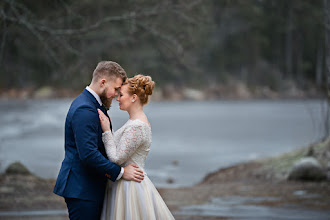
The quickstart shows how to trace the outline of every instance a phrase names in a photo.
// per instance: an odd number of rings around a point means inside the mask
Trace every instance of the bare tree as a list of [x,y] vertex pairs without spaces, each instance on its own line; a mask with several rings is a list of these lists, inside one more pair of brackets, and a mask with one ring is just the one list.
[[[8,23],[24,29],[28,33],[35,38],[44,52],[45,59],[54,71],[50,75],[50,79],[60,79],[67,76],[68,71],[62,71],[67,68],[64,60],[71,59],[70,67],[78,70],[84,63],[84,59],[92,55],[85,55],[90,49],[88,42],[93,41],[93,37],[97,39],[105,33],[109,33],[105,43],[110,48],[119,45],[126,45],[135,40],[137,32],[147,35],[155,42],[155,46],[159,50],[164,50],[164,44],[167,49],[165,55],[180,58],[175,60],[180,65],[183,63],[187,68],[197,69],[194,62],[185,58],[185,47],[189,43],[190,37],[184,39],[180,38],[186,30],[183,28],[179,28],[174,31],[170,28],[171,24],[165,20],[170,18],[178,22],[187,24],[185,28],[199,24],[190,12],[200,6],[203,1],[199,0],[178,2],[169,0],[157,2],[151,2],[140,7],[136,2],[135,7],[126,8],[122,6],[120,13],[111,13],[104,16],[97,16],[97,13],[93,12],[91,17],[79,14],[80,8],[79,4],[73,4],[67,5],[62,1],[58,1],[62,4],[52,16],[47,15],[43,17],[38,16],[36,12],[17,0],[4,0],[0,5],[0,20],[2,36],[0,44],[0,62],[1,62],[8,37],[6,33]],[[111,33],[117,32],[123,32],[123,29],[126,34],[117,35],[111,38]],[[103,49],[100,45],[99,50],[97,54],[101,54]],[[130,31],[124,29],[129,26]],[[72,23],[73,18],[77,18]],[[93,7],[98,8],[94,4]]]

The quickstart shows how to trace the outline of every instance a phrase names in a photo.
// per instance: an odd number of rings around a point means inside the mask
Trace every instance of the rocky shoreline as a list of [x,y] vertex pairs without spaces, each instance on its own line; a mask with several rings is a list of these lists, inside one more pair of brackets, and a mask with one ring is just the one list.
[[[189,214],[189,211],[181,211],[188,207],[212,203],[213,199],[230,198],[258,198],[244,201],[244,205],[274,208],[293,207],[300,207],[301,209],[314,210],[317,212],[330,212],[330,179],[319,181],[291,181],[287,180],[291,168],[296,161],[306,156],[312,156],[317,159],[324,168],[329,172],[328,166],[330,154],[330,138],[322,143],[300,149],[280,156],[238,164],[233,166],[221,169],[208,175],[198,184],[194,186],[170,189],[158,189],[167,204],[177,219],[227,219],[231,216],[208,214],[199,215]],[[46,210],[65,210],[66,206],[62,198],[57,196],[52,193],[55,180],[47,180],[39,178],[31,174],[25,173],[16,174],[8,172],[0,176],[0,212],[9,211]],[[53,216],[41,216],[30,219],[67,219],[65,215],[55,217]],[[3,219],[29,219],[27,216],[23,217],[0,217]]]
[[[225,84],[211,85],[207,87],[200,88],[180,87],[170,84],[160,88],[156,87],[151,99],[154,101],[162,101],[166,100],[173,101],[192,100],[196,101],[225,99],[228,100],[240,100],[263,99],[304,99],[309,98],[311,99],[324,97],[323,91],[313,86],[311,86],[307,89],[298,88],[295,83],[289,81],[284,83],[283,84],[282,88],[275,90],[267,86],[259,86],[249,87],[247,84],[240,81],[231,81]],[[62,98],[74,98],[85,88],[77,89],[59,88],[48,86],[44,86],[39,88],[9,89],[0,89],[0,99],[6,100],[9,99],[39,99]]]

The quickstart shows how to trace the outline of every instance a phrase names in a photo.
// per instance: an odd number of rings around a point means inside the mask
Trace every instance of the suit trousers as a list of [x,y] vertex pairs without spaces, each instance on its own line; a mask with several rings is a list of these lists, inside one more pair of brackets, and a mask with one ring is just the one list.
[[100,219],[103,204],[103,200],[102,202],[98,202],[73,198],[65,198],[65,201],[67,205],[70,220],[96,220]]

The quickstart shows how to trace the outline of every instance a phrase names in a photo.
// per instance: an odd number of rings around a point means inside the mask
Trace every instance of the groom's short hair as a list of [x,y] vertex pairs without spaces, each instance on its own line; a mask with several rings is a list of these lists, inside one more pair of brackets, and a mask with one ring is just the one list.
[[121,78],[123,81],[124,82],[127,78],[125,70],[117,63],[112,61],[103,61],[99,62],[93,73],[93,77],[92,81],[96,81],[103,77],[109,78],[112,80],[116,79],[117,78]]

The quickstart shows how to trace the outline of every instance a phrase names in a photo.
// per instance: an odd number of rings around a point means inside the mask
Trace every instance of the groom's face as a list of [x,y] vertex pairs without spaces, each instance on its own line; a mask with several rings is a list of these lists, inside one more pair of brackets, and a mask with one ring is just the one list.
[[118,94],[118,93],[121,86],[123,82],[121,78],[118,77],[118,78],[108,80],[105,84],[104,90],[100,96],[102,103],[109,108],[112,102],[112,99],[119,95]]

